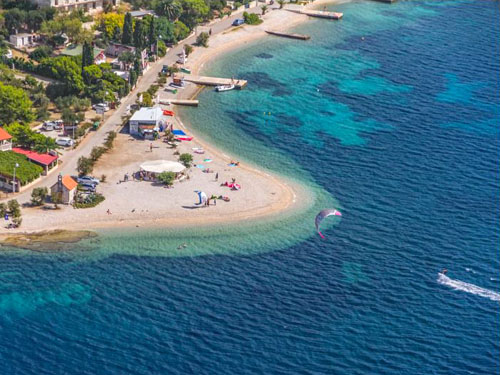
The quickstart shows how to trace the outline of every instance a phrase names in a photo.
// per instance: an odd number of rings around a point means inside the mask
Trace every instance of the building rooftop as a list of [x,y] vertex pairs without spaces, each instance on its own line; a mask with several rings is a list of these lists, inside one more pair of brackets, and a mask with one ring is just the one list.
[[5,130],[1,127],[0,128],[0,141],[2,141],[12,139],[12,136]]
[[78,185],[78,184],[71,176],[67,175],[64,175],[62,179],[62,183],[68,190],[72,190],[76,188]]
[[130,119],[130,121],[135,121],[139,122],[143,121],[152,122],[156,122],[161,119],[163,115],[163,110],[159,107],[143,107],[136,111]]
[[33,151],[15,147],[11,149],[13,152],[24,155],[30,160],[36,162],[45,166],[48,166],[56,160],[58,159],[58,157],[47,153],[43,154],[38,153]]
[[138,10],[136,11],[131,11],[130,13],[133,18],[137,18],[144,17],[147,15],[151,15],[156,16],[156,13],[152,10]]

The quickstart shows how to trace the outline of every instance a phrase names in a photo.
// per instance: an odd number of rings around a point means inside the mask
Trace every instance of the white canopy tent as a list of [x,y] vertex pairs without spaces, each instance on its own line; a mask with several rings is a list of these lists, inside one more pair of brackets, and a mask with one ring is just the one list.
[[180,163],[172,161],[162,160],[158,160],[154,161],[150,161],[146,162],[140,165],[141,170],[152,173],[157,173],[168,172],[179,173],[185,170],[185,166]]

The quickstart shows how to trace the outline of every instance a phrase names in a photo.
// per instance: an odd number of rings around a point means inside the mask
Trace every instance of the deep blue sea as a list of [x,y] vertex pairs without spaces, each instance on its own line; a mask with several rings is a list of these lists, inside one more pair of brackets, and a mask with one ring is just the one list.
[[[488,374],[500,373],[500,249],[500,14],[498,1],[422,1],[386,3],[359,1],[329,7],[345,13],[341,22],[311,20],[295,30],[313,37],[305,42],[270,37],[231,53],[207,66],[207,73],[246,78],[250,83],[244,90],[219,93],[207,90],[200,95],[201,107],[183,112],[195,131],[235,156],[298,181],[312,190],[314,205],[308,212],[246,229],[229,227],[195,231],[111,233],[79,250],[55,253],[4,251],[0,257],[0,374]],[[314,213],[328,203],[342,209],[342,220],[325,219],[324,241],[313,232]],[[184,241],[192,244],[185,253],[174,252],[169,244]],[[447,267],[447,278],[438,281],[438,272]]]

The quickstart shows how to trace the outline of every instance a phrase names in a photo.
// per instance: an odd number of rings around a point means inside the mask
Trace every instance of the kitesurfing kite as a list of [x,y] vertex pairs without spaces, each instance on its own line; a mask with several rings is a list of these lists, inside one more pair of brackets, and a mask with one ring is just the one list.
[[196,203],[196,205],[201,205],[201,204],[206,202],[207,201],[207,197],[206,193],[205,193],[201,191],[195,191],[197,194],[199,198],[199,203]]
[[334,215],[337,216],[342,216],[341,212],[338,211],[334,209],[325,209],[321,211],[320,211],[316,217],[315,220],[315,226],[317,231],[321,238],[325,238],[324,236],[319,229],[321,223],[326,217]]

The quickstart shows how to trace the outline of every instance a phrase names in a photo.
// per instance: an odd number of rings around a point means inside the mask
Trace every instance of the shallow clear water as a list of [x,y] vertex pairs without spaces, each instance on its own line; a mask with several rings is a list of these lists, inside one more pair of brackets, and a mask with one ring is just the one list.
[[[74,253],[51,254],[5,253],[0,257],[0,374],[151,374],[164,373],[253,374],[257,373],[354,374],[492,374],[500,372],[499,303],[463,286],[463,282],[496,292],[500,291],[499,224],[500,77],[499,44],[500,34],[498,1],[479,1],[403,1],[390,5],[373,2],[353,2],[334,7],[346,14],[342,22],[311,21],[296,30],[313,36],[308,43],[269,37],[208,66],[210,73],[248,78],[250,84],[245,90],[221,93],[206,91],[200,95],[201,107],[184,113],[195,128],[228,152],[313,187],[316,207],[304,213],[246,227],[198,229],[190,236],[184,231],[112,233]],[[325,241],[314,235],[311,227],[315,208],[339,202],[344,216],[338,225],[327,225]],[[448,267],[449,285],[438,282],[438,271]],[[181,258],[175,246],[186,241],[191,245]]]

